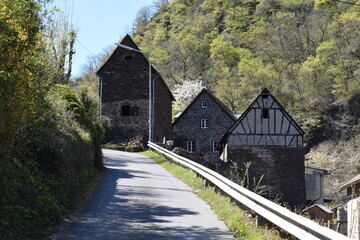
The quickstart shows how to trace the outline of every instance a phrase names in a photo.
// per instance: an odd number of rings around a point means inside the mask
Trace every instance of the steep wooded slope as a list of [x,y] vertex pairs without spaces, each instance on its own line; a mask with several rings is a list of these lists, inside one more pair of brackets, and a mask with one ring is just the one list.
[[[148,53],[157,68],[172,87],[186,80],[202,80],[206,87],[214,91],[217,97],[236,112],[241,113],[255,96],[266,86],[284,105],[305,130],[308,149],[317,146],[308,157],[313,166],[323,167],[333,172],[332,181],[328,184],[332,197],[340,184],[353,175],[359,173],[359,150],[355,146],[353,155],[342,154],[346,150],[343,146],[354,145],[359,134],[358,115],[351,110],[358,105],[360,86],[360,0],[346,2],[319,0],[264,0],[258,1],[236,0],[174,0],[169,3],[162,1],[164,3],[153,16],[151,21],[141,21],[138,17],[134,36],[141,49]],[[343,167],[340,172],[337,166],[341,161]],[[327,164],[330,160],[335,164]]]

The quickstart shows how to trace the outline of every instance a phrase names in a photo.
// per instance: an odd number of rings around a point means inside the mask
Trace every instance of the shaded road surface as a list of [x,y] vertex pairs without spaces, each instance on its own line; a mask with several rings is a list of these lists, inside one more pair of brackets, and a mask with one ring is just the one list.
[[140,154],[108,150],[103,150],[105,158],[105,164],[108,169],[103,181],[86,209],[62,226],[60,231],[51,238],[58,240],[86,240],[90,239],[103,240],[130,240],[201,239],[208,240],[233,239],[232,234],[226,227],[223,222],[218,221],[216,216],[207,204],[196,196],[188,186],[174,177],[150,159]]

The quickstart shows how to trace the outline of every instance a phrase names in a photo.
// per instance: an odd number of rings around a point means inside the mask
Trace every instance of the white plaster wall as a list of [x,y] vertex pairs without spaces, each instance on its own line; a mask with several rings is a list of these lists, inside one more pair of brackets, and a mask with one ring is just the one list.
[[348,230],[348,236],[349,238],[359,240],[359,216],[360,198],[355,198],[357,199],[350,200],[347,204],[347,212]]

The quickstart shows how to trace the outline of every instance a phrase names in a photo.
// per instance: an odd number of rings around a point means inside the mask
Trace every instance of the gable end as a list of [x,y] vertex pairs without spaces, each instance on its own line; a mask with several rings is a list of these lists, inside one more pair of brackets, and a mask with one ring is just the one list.
[[236,122],[224,136],[221,142],[223,146],[226,141],[231,146],[271,146],[294,147],[303,147],[303,136],[304,132],[291,116],[286,111],[271,93],[265,89],[250,105]]

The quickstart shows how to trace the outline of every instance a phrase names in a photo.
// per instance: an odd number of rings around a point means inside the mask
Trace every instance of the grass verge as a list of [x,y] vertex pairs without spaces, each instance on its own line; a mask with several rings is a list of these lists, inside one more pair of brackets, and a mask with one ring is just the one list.
[[153,151],[147,151],[141,153],[152,159],[168,171],[191,187],[198,196],[208,203],[217,215],[220,220],[225,222],[230,230],[233,231],[235,237],[242,240],[260,240],[258,239],[275,240],[282,239],[279,232],[276,229],[264,227],[256,228],[255,219],[251,217],[249,213],[238,206],[235,202],[231,201],[231,198],[215,192],[213,187],[207,186],[204,185],[204,180],[196,175],[193,171],[176,164],[169,161],[165,158]]

